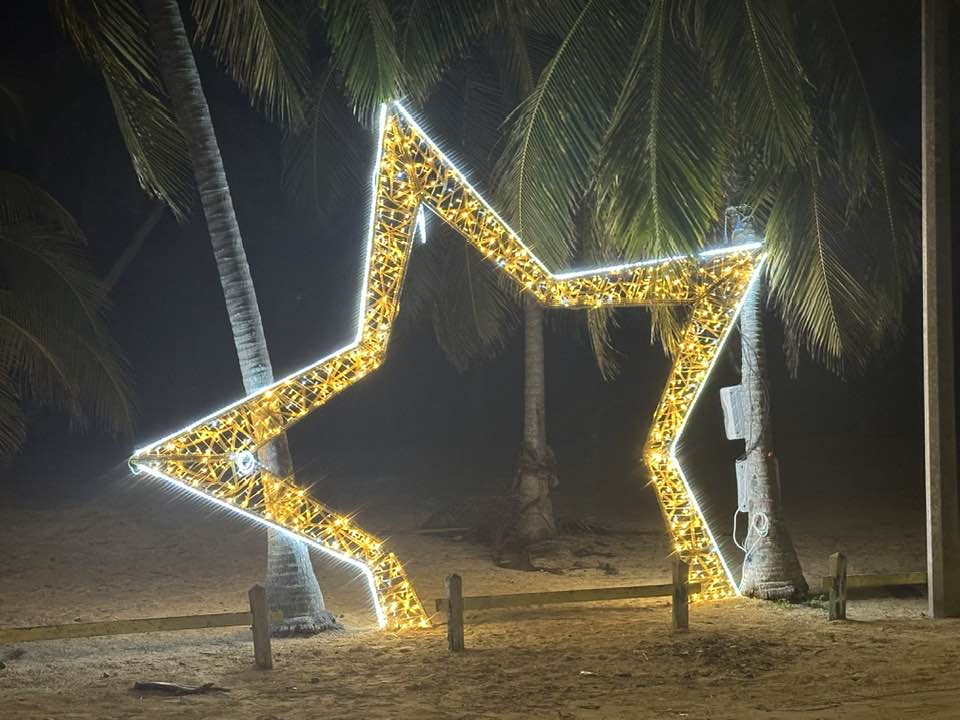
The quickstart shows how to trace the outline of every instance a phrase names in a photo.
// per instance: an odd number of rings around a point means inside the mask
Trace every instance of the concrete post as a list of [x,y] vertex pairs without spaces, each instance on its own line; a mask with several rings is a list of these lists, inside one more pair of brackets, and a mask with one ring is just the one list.
[[922,160],[923,312],[927,551],[929,615],[935,618],[960,616],[960,509],[958,503],[957,448],[955,400],[951,232],[950,224],[949,109],[948,0],[922,0]]

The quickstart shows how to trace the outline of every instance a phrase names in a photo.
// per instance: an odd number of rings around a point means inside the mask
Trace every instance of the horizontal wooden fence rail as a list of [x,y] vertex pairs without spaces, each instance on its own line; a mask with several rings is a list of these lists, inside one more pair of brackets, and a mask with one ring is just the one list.
[[248,594],[250,612],[222,613],[64,624],[0,629],[0,644],[132,634],[246,626],[250,627],[253,633],[256,666],[262,669],[272,669],[272,656],[270,639],[271,625],[284,619],[280,611],[269,611],[265,589],[259,585],[253,585]]
[[684,562],[675,559],[673,570],[673,582],[664,584],[597,588],[479,596],[463,596],[463,578],[455,574],[447,577],[445,581],[448,597],[434,600],[435,609],[447,617],[447,638],[449,651],[458,652],[464,650],[464,612],[469,611],[566,603],[577,603],[659,597],[672,597],[672,625],[675,631],[686,631],[688,627],[688,613],[689,595],[701,591],[701,583],[689,583],[689,566]]
[[[673,583],[652,585],[627,586],[525,593],[463,597],[463,611],[480,610],[553,604],[659,597],[671,597],[673,593]],[[438,612],[449,613],[449,601],[445,598],[435,599],[435,607]],[[688,588],[689,593],[694,594],[700,591],[700,583],[689,583]]]
[[[907,573],[846,575],[846,589],[857,589],[927,585],[927,572],[908,572]],[[821,585],[823,590],[828,591],[831,587],[833,580],[833,575],[822,576]]]
[[[116,635],[227,627],[252,625],[252,613],[243,612],[121,620],[0,629],[0,643],[10,643]],[[270,620],[276,622],[282,619],[282,613],[274,612]]]

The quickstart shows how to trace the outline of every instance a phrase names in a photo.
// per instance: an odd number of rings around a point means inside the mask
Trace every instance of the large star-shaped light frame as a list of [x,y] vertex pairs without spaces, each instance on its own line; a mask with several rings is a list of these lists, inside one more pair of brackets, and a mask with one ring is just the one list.
[[467,181],[400,104],[393,104],[381,110],[378,150],[373,177],[373,207],[356,337],[347,346],[247,397],[135,452],[130,461],[133,470],[147,473],[282,532],[360,570],[367,580],[379,626],[394,628],[429,625],[429,619],[400,562],[383,541],[358,527],[351,518],[331,510],[289,479],[274,474],[260,459],[268,443],[340,392],[378,368],[384,361],[417,226],[423,232],[423,207],[464,235],[466,241],[545,306],[575,309],[666,304],[689,304],[691,311],[644,449],[644,457],[676,553],[690,565],[691,581],[701,583],[703,597],[719,597],[737,592],[735,584],[675,454],[676,444],[738,314],[743,299],[763,260],[760,243],[713,249],[694,256],[683,256],[567,273],[552,273]]

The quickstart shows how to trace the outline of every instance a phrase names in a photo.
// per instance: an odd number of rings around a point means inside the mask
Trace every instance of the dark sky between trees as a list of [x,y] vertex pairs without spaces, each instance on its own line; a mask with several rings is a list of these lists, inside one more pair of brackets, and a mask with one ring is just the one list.
[[[520,340],[516,337],[501,358],[458,375],[443,357],[426,322],[412,322],[396,337],[385,368],[307,419],[292,434],[296,467],[321,474],[373,473],[458,478],[474,492],[492,490],[511,473],[520,437]],[[136,382],[140,412],[137,438],[116,443],[95,435],[68,439],[62,419],[37,417],[20,467],[66,468],[79,456],[91,473],[118,472],[129,450],[241,396],[240,378],[211,251],[200,213],[180,226],[167,215],[114,290],[111,323]],[[206,53],[198,52],[200,68],[222,150],[278,376],[302,366],[348,340],[354,326],[368,208],[367,189],[345,204],[329,224],[319,224],[286,200],[280,182],[280,132],[256,113]],[[13,146],[4,141],[4,164],[43,185],[75,214],[90,239],[90,256],[103,276],[149,211],[118,135],[102,82],[51,24],[44,2],[6,3],[0,12],[0,54],[3,74],[25,91],[25,140]],[[846,383],[804,359],[797,380],[790,380],[780,353],[780,329],[769,322],[774,429],[787,493],[824,491],[832,480],[815,470],[826,465],[855,468],[878,447],[895,458],[889,472],[873,476],[873,486],[922,488],[919,296],[916,288],[909,300],[911,323],[902,343]],[[624,353],[620,379],[606,384],[600,379],[586,344],[551,332],[547,334],[548,432],[560,462],[561,481],[577,488],[628,479],[669,364],[659,348],[650,346],[646,313],[623,311],[619,347]],[[892,0],[876,3],[840,2],[882,119],[913,158],[919,158],[919,8],[913,3]],[[723,440],[718,396],[707,393],[689,435],[691,460],[732,483],[736,445]],[[728,351],[713,388],[736,381],[736,367]],[[372,163],[373,133],[363,154]]]

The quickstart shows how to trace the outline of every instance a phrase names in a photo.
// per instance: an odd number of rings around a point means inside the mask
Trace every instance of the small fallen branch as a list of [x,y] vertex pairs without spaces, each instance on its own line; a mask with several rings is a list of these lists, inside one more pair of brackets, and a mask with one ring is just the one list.
[[214,683],[207,683],[197,686],[186,686],[168,682],[158,681],[141,682],[137,681],[133,686],[135,690],[161,693],[180,696],[189,695],[205,694],[215,692],[229,692],[229,689],[216,686]]

